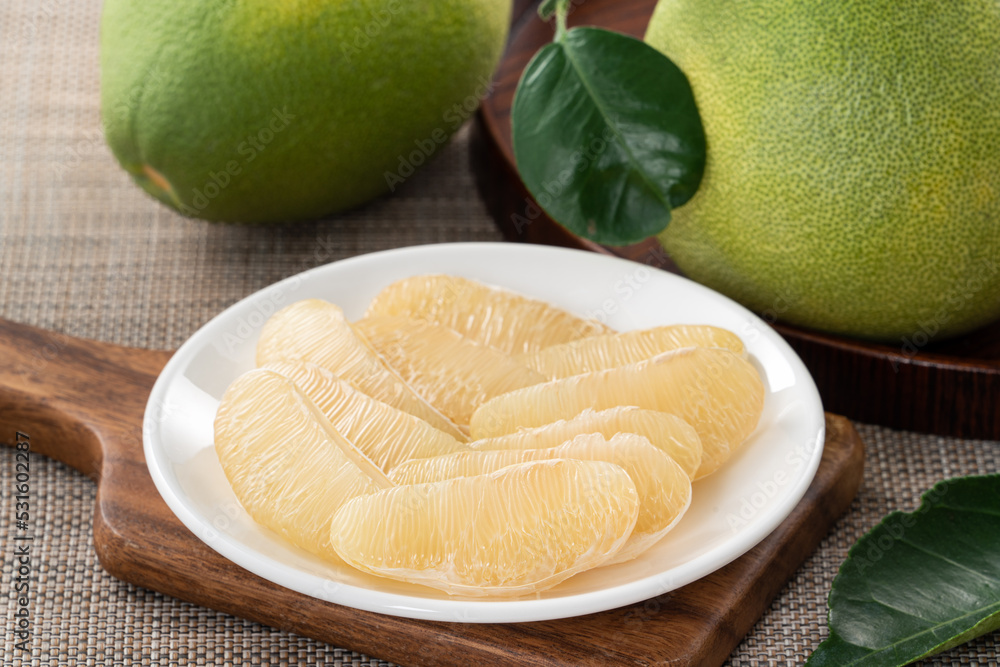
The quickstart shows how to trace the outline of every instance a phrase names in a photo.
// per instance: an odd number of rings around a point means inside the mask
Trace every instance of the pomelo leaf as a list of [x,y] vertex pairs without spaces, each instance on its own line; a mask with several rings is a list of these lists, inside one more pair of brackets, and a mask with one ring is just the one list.
[[853,546],[834,581],[828,603],[830,635],[807,660],[807,667],[856,667],[902,666],[954,647],[1000,628],[1000,474],[944,480],[924,494],[921,506],[913,513],[892,512]]
[[671,209],[690,200],[700,183],[705,163],[705,136],[690,86],[684,74],[666,57],[640,40],[603,29],[585,27],[557,31],[556,41],[540,50],[528,65],[518,85],[511,114],[513,144],[519,175],[540,206],[556,221],[578,235],[609,245],[621,245],[640,241],[663,230],[669,222]]

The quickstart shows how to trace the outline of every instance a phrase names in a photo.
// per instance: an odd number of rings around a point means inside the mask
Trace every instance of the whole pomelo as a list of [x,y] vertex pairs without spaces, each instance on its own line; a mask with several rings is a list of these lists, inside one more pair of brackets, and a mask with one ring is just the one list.
[[149,193],[184,213],[211,220],[256,223],[307,219],[353,207],[396,187],[437,151],[473,112],[480,98],[489,92],[491,76],[505,45],[511,0],[281,0],[105,0],[101,28],[102,118],[108,142],[118,160]]
[[792,323],[846,335],[897,342],[916,335],[923,341],[961,333],[1000,317],[1000,3],[995,0],[914,1],[887,0],[660,0],[645,39],[679,65],[691,82],[708,140],[706,172],[698,193],[680,209],[659,239],[682,270],[692,278],[729,295],[756,310]]

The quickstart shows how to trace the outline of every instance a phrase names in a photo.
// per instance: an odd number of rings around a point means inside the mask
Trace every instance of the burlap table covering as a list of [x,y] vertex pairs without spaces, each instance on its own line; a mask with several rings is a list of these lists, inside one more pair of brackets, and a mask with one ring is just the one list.
[[[281,229],[249,229],[203,223],[179,217],[143,194],[114,162],[103,142],[98,111],[98,0],[5,0],[0,6],[0,317],[85,337],[148,348],[173,349],[213,315],[239,299],[283,277],[320,264],[381,249],[437,242],[502,240],[476,193],[468,165],[468,140],[464,131],[431,165],[407,181],[394,195],[337,218]],[[0,534],[7,544],[2,561],[4,626],[0,648],[4,664],[45,665],[296,665],[387,665],[382,661],[202,608],[120,582],[102,571],[93,550],[91,519],[96,489],[90,480],[63,465],[36,456],[32,466],[33,528],[38,537],[33,549],[33,636],[28,653],[14,650],[14,560],[11,554],[13,454],[4,448],[0,465]],[[891,509],[914,509],[920,493],[941,478],[1000,470],[1000,443],[934,437],[857,424],[868,448],[865,481],[850,511],[791,580],[727,663],[734,666],[799,664],[826,635],[826,595],[849,546]],[[995,633],[926,663],[936,665],[998,665]]]

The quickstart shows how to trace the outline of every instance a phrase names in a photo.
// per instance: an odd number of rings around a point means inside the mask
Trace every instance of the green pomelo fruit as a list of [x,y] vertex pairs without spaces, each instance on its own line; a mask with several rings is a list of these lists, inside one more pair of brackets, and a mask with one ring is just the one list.
[[645,39],[679,65],[691,82],[707,136],[707,166],[700,189],[691,201],[677,210],[660,240],[684,273],[768,316],[807,327],[864,338],[896,341],[917,334],[925,341],[966,332],[1000,317],[1000,2],[993,0],[918,1],[660,0]]
[[308,219],[354,207],[396,187],[431,157],[468,118],[491,88],[491,77],[504,47],[510,15],[510,0],[281,0],[105,0],[101,30],[102,118],[109,146],[124,168],[151,194],[185,214],[217,221],[263,223]]

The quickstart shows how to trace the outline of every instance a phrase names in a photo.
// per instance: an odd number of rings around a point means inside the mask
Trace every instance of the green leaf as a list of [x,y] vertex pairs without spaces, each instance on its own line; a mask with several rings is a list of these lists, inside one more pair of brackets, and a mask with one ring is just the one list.
[[901,666],[954,647],[1000,628],[1000,475],[959,478],[939,483],[924,495],[920,508],[912,513],[893,512],[854,545],[834,581],[828,603],[830,638],[823,642],[807,661],[807,667]]
[[638,39],[601,29],[587,27],[568,30],[536,54],[520,79],[511,114],[514,152],[520,176],[538,203],[552,218],[576,234],[611,246],[638,242],[663,230],[670,220],[671,209],[681,205],[696,193],[705,165],[705,137],[692,92],[684,74],[665,56]]

